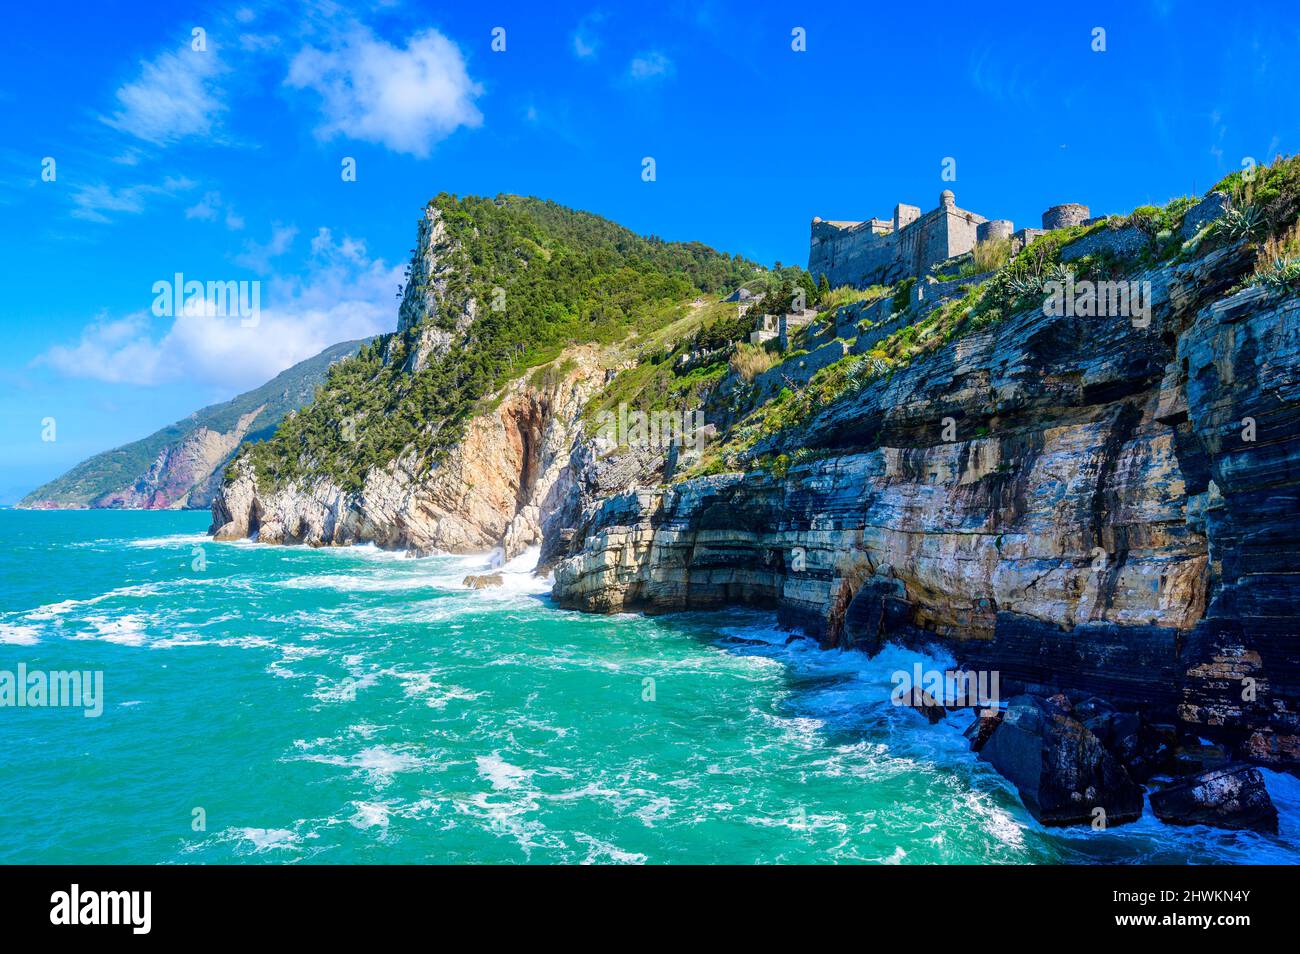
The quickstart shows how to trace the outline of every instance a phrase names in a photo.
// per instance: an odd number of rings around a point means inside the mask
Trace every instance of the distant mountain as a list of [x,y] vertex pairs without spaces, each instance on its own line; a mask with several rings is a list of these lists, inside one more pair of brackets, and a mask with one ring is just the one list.
[[367,341],[359,340],[337,344],[287,369],[263,385],[220,404],[211,405],[143,439],[91,457],[54,480],[40,486],[18,502],[17,507],[39,509],[130,508],[151,509],[207,509],[222,480],[222,471],[242,442],[266,440],[288,413],[309,405],[333,362],[355,355]]

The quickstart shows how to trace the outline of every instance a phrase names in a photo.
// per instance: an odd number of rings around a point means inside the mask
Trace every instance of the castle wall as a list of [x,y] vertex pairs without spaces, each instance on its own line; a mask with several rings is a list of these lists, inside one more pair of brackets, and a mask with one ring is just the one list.
[[[957,208],[950,192],[945,191],[940,200],[940,207],[922,214],[916,206],[899,205],[895,207],[893,223],[877,219],[860,222],[830,222],[815,218],[812,229],[808,269],[815,277],[825,273],[831,286],[850,285],[861,287],[873,284],[889,284],[907,276],[922,274],[931,266],[972,249],[976,243],[978,227],[986,221],[983,217]],[[891,225],[900,223],[900,227],[891,230]]]
[[892,232],[881,232],[876,230],[883,223],[873,220],[844,228],[832,223],[814,221],[808,269],[815,277],[825,273],[831,286],[871,284],[867,279],[876,274],[885,274],[893,271],[896,255],[896,243]]

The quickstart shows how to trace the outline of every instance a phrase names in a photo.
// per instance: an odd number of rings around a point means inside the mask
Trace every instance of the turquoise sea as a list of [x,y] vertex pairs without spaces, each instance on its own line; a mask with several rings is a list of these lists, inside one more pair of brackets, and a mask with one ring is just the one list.
[[787,640],[771,615],[746,611],[661,617],[600,617],[557,610],[517,560],[503,590],[470,592],[459,584],[487,558],[407,558],[367,547],[327,550],[212,543],[204,513],[0,511],[0,671],[102,670],[105,702],[97,719],[75,708],[0,708],[0,863],[708,863],[1294,862],[1300,859],[1300,784],[1288,775],[1266,773],[1283,821],[1280,837],[1165,827],[1151,818],[1106,832],[1045,830],[1032,820],[1006,782],[969,752],[961,733],[970,716],[957,713],[938,726],[889,703],[891,672],[909,668],[917,655],[894,648],[871,660]]

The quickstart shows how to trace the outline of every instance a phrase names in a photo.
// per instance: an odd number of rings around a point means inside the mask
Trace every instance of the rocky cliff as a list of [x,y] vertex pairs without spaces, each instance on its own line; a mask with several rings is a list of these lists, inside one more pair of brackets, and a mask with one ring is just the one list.
[[326,476],[261,493],[251,466],[246,462],[212,505],[214,534],[219,539],[255,538],[261,542],[278,544],[339,545],[367,542],[423,554],[434,552],[482,552],[500,547],[508,559],[541,542],[541,513],[555,509],[555,499],[567,490],[569,449],[581,427],[579,413],[604,376],[595,349],[575,349],[563,370],[516,379],[493,398],[495,406],[471,417],[463,436],[431,474],[421,475],[411,454],[368,472],[360,490],[346,490]]
[[571,452],[584,442],[583,411],[619,360],[617,343],[689,314],[701,288],[717,289],[753,275],[753,265],[702,247],[642,238],[606,220],[526,197],[457,198],[443,194],[425,206],[398,311],[398,329],[335,370],[312,408],[288,420],[269,444],[245,450],[212,506],[212,532],[220,539],[254,538],[267,544],[341,545],[364,542],[421,553],[503,551],[507,559],[541,542],[544,516],[560,511],[572,494]]
[[564,537],[571,541],[555,559],[555,599],[564,606],[602,612],[712,608],[738,603],[775,607],[784,621],[834,646],[876,649],[884,639],[945,643],[970,667],[1000,670],[1005,686],[1096,694],[1190,725],[1257,761],[1300,766],[1300,641],[1297,630],[1300,470],[1300,303],[1293,290],[1236,289],[1255,261],[1245,242],[1235,242],[1203,255],[1148,267],[1133,278],[1151,283],[1153,316],[1146,328],[1117,316],[1051,317],[1038,307],[951,342],[876,384],[819,408],[799,427],[762,439],[755,451],[803,451],[804,459],[779,476],[768,469],[700,478],[593,499]]

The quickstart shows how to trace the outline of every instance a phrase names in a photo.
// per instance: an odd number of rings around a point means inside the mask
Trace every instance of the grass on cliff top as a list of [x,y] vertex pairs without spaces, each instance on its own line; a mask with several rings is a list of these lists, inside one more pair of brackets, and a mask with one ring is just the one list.
[[1277,237],[1293,229],[1300,218],[1300,153],[1287,157],[1277,156],[1272,163],[1249,170],[1238,170],[1221,179],[1211,190],[1223,192],[1229,196],[1234,207],[1255,209],[1260,225],[1256,238]]
[[[360,490],[367,472],[410,453],[421,470],[435,463],[460,436],[478,401],[528,369],[553,360],[566,345],[621,342],[632,332],[660,329],[682,314],[682,305],[700,294],[712,295],[756,277],[760,269],[750,261],[715,251],[699,243],[672,243],[636,234],[601,217],[537,199],[513,196],[459,198],[443,193],[430,202],[441,214],[451,241],[452,267],[436,310],[408,333],[385,336],[353,359],[334,366],[312,405],[286,420],[271,439],[241,452],[253,465],[260,487],[269,489],[300,478],[327,477],[347,491]],[[475,321],[463,334],[457,334],[447,355],[415,373],[404,371],[422,329],[430,324],[451,333],[471,298],[479,304]],[[504,309],[492,310],[497,288],[504,291]]]
[[1233,207],[1216,225],[1221,240],[1245,239],[1254,246],[1256,253],[1254,271],[1244,284],[1263,286],[1283,291],[1293,291],[1300,288],[1300,154],[1289,157],[1278,157],[1269,165],[1249,171],[1243,170],[1231,174],[1216,185],[1215,189],[1228,193]]
[[[746,312],[742,317],[736,304],[715,301],[691,309],[685,317],[661,329],[635,336],[627,345],[628,361],[636,361],[633,367],[618,370],[611,381],[588,403],[583,413],[584,420],[593,421],[604,411],[616,411],[620,404],[645,412],[665,409],[688,410],[697,407],[726,372],[731,351],[735,344],[748,338],[756,316]],[[679,368],[678,361],[693,354],[702,354],[701,360],[688,369]]]

